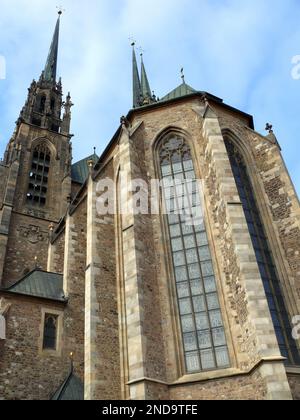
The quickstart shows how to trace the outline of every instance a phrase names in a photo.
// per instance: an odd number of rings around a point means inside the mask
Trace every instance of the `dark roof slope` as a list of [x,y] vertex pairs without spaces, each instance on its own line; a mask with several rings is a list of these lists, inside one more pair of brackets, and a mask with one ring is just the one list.
[[96,154],[94,154],[73,164],[71,168],[71,175],[72,181],[82,184],[85,182],[89,174],[88,161],[92,160],[95,164],[96,164],[99,158]]
[[182,83],[182,84],[169,93],[164,97],[160,100],[162,102],[167,101],[185,96],[198,92],[187,84],[186,83]]
[[55,393],[51,399],[52,400],[56,400],[56,401],[60,400],[65,401],[80,401],[84,400],[84,387],[82,382],[75,374],[74,376],[73,369],[66,379],[63,383]]
[[7,289],[3,289],[3,291],[15,294],[19,294],[34,297],[58,301],[61,302],[66,302],[66,300],[63,289],[63,276],[59,274],[54,273],[50,273],[37,269],[34,270],[25,276],[25,277]]

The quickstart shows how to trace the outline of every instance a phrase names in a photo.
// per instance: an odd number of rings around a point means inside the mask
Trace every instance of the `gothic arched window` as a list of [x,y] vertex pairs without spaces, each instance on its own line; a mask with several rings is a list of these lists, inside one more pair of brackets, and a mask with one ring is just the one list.
[[50,151],[47,146],[43,145],[38,145],[34,150],[32,160],[31,168],[29,178],[29,185],[27,195],[27,201],[33,205],[45,206],[46,202],[47,190],[48,184],[48,180],[50,168],[51,155]]
[[[230,363],[223,321],[210,249],[205,226],[203,218],[191,223],[181,209],[181,203],[187,199],[189,214],[193,213],[194,208],[201,206],[200,193],[196,187],[197,185],[191,151],[185,140],[181,137],[173,135],[168,137],[161,143],[159,152],[160,156],[160,167],[166,207],[168,208],[167,217],[169,233],[171,244],[173,268],[176,282],[178,309],[179,310],[186,367],[187,373],[193,373],[230,367]],[[174,181],[182,185],[179,189],[170,188],[170,184]],[[183,194],[185,199],[181,201]]]
[[278,342],[282,356],[286,358],[289,364],[300,364],[299,352],[296,343],[292,336],[292,329],[282,292],[276,267],[263,224],[259,209],[257,205],[254,192],[243,156],[230,140],[225,141],[232,169],[247,222],[256,256],[257,261],[265,290]]
[[57,325],[58,317],[55,315],[47,314],[45,315],[44,326],[43,348],[45,350],[56,350],[57,342]]

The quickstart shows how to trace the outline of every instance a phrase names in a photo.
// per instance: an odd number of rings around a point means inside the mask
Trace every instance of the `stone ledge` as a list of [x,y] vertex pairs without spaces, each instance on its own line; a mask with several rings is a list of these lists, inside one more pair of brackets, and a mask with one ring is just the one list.
[[[148,377],[141,378],[128,382],[127,385],[135,385],[142,382],[150,382],[164,385],[170,387],[174,387],[183,385],[192,384],[199,382],[204,382],[208,381],[225,379],[235,377],[242,376],[246,376],[251,374],[258,369],[264,364],[276,363],[285,361],[285,358],[278,356],[261,359],[257,364],[247,371],[243,371],[239,369],[234,368],[224,369],[218,371],[208,372],[186,375],[182,377],[173,383],[169,383],[156,379],[146,378]],[[300,367],[297,371],[300,375]]]

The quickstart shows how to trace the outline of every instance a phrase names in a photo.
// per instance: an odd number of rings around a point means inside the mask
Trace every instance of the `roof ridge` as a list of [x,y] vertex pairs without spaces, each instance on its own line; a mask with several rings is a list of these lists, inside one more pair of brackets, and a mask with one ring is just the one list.
[[[80,388],[82,388],[80,393],[82,393],[82,399],[83,397],[83,383],[80,377],[76,375],[75,371],[73,366],[71,366],[70,372],[66,378],[57,389],[53,395],[52,394],[51,400],[61,400],[61,396],[62,398],[66,392],[67,391],[69,386],[71,386],[72,380],[76,383],[77,381],[77,387],[80,382]],[[74,387],[74,382],[73,385]]]
[[198,91],[186,83],[184,82],[182,83],[176,87],[161,99],[159,102],[163,102],[167,100],[172,98],[174,99],[178,98],[199,92],[200,91]]
[[98,160],[99,156],[96,154],[92,154],[88,156],[86,156],[86,157],[79,160],[73,163],[72,166],[77,164],[83,161],[86,161],[84,160],[94,157],[95,155]]
[[73,375],[73,369],[72,367],[68,375],[64,381],[63,381],[58,389],[53,395],[51,398],[51,401],[56,395],[57,393],[57,398],[55,399],[59,400],[59,399],[63,394],[67,387]]
[[47,271],[40,268],[34,268],[34,269],[27,273],[25,276],[18,280],[13,284],[6,288],[2,287],[0,289],[4,291],[8,291],[14,287],[18,286],[20,283],[24,281],[31,275],[35,272],[39,272],[49,274],[51,274],[63,276],[64,275],[60,273]]

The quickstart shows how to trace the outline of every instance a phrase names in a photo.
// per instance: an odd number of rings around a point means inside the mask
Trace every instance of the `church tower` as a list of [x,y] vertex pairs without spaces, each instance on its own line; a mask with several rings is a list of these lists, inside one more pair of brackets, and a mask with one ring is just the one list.
[[69,93],[64,103],[63,98],[61,79],[57,79],[57,73],[59,38],[61,12],[60,10],[45,67],[38,81],[33,80],[28,91],[28,97],[17,121],[15,130],[12,137],[7,146],[3,161],[0,166],[1,185],[0,190],[0,284],[6,286],[16,281],[33,268],[35,257],[39,266],[43,269],[47,267],[47,253],[49,225],[56,225],[66,210],[68,199],[71,193],[71,160],[72,156],[70,126],[72,101]]

